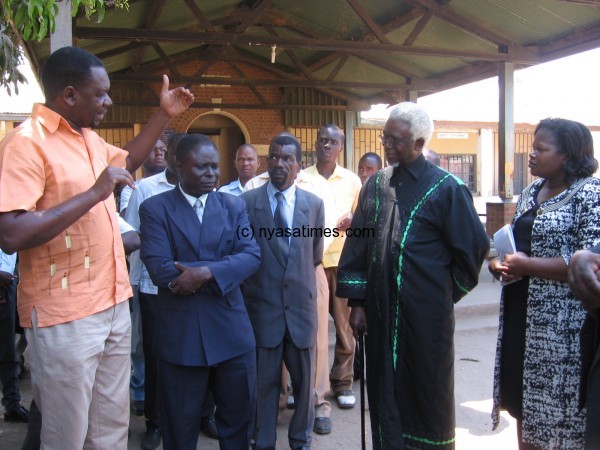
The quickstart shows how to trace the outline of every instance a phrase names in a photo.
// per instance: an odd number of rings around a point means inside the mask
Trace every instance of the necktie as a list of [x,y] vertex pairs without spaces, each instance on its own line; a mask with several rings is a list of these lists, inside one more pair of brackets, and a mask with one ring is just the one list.
[[280,192],[276,192],[275,197],[277,201],[277,204],[274,215],[274,221],[277,228],[276,232],[280,235],[277,239],[278,239],[283,256],[286,261],[289,251],[289,238],[285,236],[280,236],[283,234],[283,230],[288,227],[284,209],[285,207],[285,203],[284,195]]
[[202,219],[204,207],[199,197],[193,206],[194,211],[195,211],[200,223],[202,223]]

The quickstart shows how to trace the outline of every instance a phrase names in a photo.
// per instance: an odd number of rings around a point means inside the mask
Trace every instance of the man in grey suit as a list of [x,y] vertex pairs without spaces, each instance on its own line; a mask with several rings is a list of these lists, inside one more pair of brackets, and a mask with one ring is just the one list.
[[323,253],[324,211],[322,199],[297,187],[294,183],[302,156],[301,144],[293,137],[279,134],[270,144],[268,158],[269,183],[259,188],[245,192],[242,196],[246,203],[253,232],[261,250],[261,262],[258,271],[244,282],[245,300],[257,343],[257,412],[255,424],[253,448],[257,450],[275,449],[278,402],[284,360],[290,374],[296,405],[288,430],[289,445],[293,450],[310,448],[314,416],[314,397],[313,392],[317,317],[315,267],[321,263]]

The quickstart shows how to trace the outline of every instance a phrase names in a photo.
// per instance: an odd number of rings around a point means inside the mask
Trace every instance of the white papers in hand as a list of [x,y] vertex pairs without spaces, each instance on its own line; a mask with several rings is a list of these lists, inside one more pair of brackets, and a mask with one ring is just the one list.
[[[513,254],[517,252],[513,234],[511,225],[507,224],[497,231],[494,235],[493,239],[495,248],[501,261],[504,261],[506,254]],[[510,284],[519,280],[514,280],[510,282],[507,282],[501,279],[502,285]]]
[[507,224],[500,229],[494,234],[493,239],[495,248],[499,256],[501,261],[503,261],[506,255],[516,253],[516,247],[513,234],[511,225]]

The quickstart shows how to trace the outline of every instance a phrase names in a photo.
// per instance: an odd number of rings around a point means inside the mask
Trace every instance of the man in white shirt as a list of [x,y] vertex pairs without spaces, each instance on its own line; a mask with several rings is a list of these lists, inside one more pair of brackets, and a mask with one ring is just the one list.
[[238,173],[238,179],[226,185],[220,187],[218,191],[227,193],[238,196],[244,191],[245,184],[255,176],[260,164],[258,158],[257,150],[250,144],[244,144],[237,148],[235,165]]
[[[146,178],[163,172],[167,166],[167,146],[160,138],[155,144],[152,150],[142,165],[142,178]],[[127,208],[133,189],[126,185],[122,190],[119,197],[119,210],[122,217],[124,217],[126,208]]]
[[[140,259],[139,250],[129,254],[130,268],[129,276],[134,292],[132,303],[132,359],[134,371],[132,375],[132,411],[139,415],[145,415],[147,430],[142,440],[142,449],[151,450],[158,447],[161,441],[157,400],[157,373],[156,360],[152,351],[152,303],[148,296],[157,295],[157,288],[152,282],[146,269]],[[135,230],[139,232],[139,206],[146,199],[163,192],[173,190],[179,179],[176,169],[175,152],[178,142],[187,134],[183,133],[177,133],[170,136],[167,152],[167,168],[158,174],[139,180],[125,210],[125,219]],[[143,398],[133,387],[136,370],[144,372],[140,375],[142,379],[143,391]],[[137,354],[142,346],[143,361],[137,361]]]

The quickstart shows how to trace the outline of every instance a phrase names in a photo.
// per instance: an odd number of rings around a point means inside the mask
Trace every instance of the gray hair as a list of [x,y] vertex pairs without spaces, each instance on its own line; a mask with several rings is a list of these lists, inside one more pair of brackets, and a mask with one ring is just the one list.
[[425,110],[416,104],[411,102],[403,102],[393,106],[390,111],[388,120],[396,120],[408,123],[414,140],[423,139],[424,141],[424,147],[426,147],[432,136],[434,127],[433,121]]

